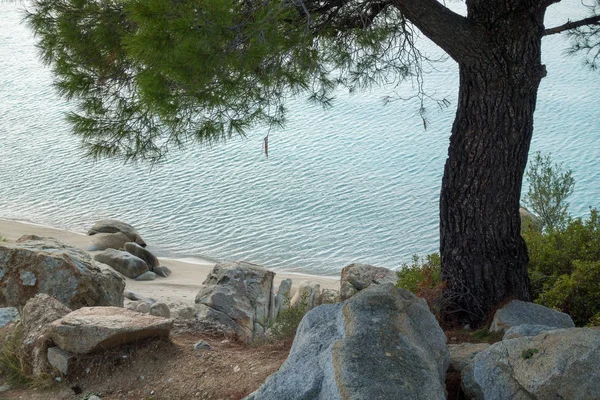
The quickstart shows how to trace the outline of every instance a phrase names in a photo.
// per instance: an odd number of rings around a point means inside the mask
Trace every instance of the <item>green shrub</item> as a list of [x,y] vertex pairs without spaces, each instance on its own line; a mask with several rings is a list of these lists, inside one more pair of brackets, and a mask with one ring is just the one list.
[[413,255],[411,264],[405,263],[401,267],[397,272],[398,280],[396,286],[410,291],[416,294],[425,289],[432,289],[441,284],[441,261],[439,253],[434,253],[426,255],[424,259],[417,255]]
[[563,275],[570,275],[575,269],[574,263],[576,260],[583,261],[595,261],[600,260],[600,217],[596,209],[591,209],[590,216],[584,220],[580,218],[569,220],[564,228],[545,232],[541,232],[534,229],[528,229],[523,232],[523,236],[527,244],[530,261],[529,266],[529,273],[532,285],[533,298],[539,297],[542,292],[555,285],[558,278]]
[[560,310],[569,314],[579,326],[590,323],[593,316],[600,311],[600,215],[596,209],[591,209],[589,217],[584,220],[580,218],[568,220],[564,227],[544,232],[528,229],[524,231],[523,236],[527,244],[530,259],[529,268],[529,274],[532,286],[532,294],[537,303]]
[[541,152],[537,152],[525,174],[529,184],[529,188],[523,199],[524,204],[528,206],[540,219],[542,223],[542,227],[547,230],[553,230],[561,227],[565,225],[568,219],[568,204],[565,199],[573,193],[575,183],[571,170],[564,171],[561,164],[553,164],[550,155],[542,156]]
[[278,316],[270,323],[271,337],[274,340],[285,340],[293,338],[300,323],[305,314],[308,312],[308,294],[301,297],[299,303],[292,307],[290,297],[288,294],[284,299],[284,303],[288,308],[281,310]]
[[582,261],[576,260],[573,262],[574,270],[570,275],[565,274],[558,277],[553,286],[549,287],[541,293],[536,302],[546,306],[558,309],[570,315],[578,326],[582,326],[588,324],[593,324],[597,321],[596,317],[600,314],[600,261]]

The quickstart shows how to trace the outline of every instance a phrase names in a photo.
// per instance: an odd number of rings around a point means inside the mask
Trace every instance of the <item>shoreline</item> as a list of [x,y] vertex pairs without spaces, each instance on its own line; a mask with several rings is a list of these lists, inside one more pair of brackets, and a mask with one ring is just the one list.
[[[136,281],[126,277],[126,289],[140,295],[164,302],[172,306],[182,306],[193,305],[195,297],[204,281],[217,262],[198,257],[182,259],[163,257],[158,257],[161,264],[171,269],[172,273],[169,277],[165,278],[160,277],[152,281]],[[23,235],[34,235],[42,237],[51,237],[84,250],[89,253],[87,249],[93,238],[83,233],[50,227],[33,222],[0,217],[0,235],[13,243]],[[302,282],[313,281],[317,282],[321,285],[321,289],[334,289],[339,290],[339,277],[312,275],[295,272],[275,271],[271,271],[275,272],[274,285],[278,286],[283,279],[292,279],[292,291],[299,286]],[[152,246],[147,247],[152,251]]]

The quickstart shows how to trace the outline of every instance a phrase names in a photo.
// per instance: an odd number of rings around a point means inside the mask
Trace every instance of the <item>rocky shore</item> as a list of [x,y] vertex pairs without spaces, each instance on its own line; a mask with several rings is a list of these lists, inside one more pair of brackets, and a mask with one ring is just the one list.
[[[425,300],[395,286],[397,275],[388,269],[356,263],[343,268],[338,285],[323,288],[317,280],[292,280],[284,276],[277,281],[275,273],[259,265],[241,261],[213,264],[193,297],[174,304],[131,290],[178,275],[176,265],[167,266],[150,252],[144,239],[133,227],[118,221],[99,221],[75,246],[54,238],[29,234],[0,244],[0,330],[25,363],[22,367],[31,377],[53,377],[56,382],[68,381],[74,396],[62,392],[60,399],[75,398],[92,366],[105,372],[109,354],[117,354],[124,359],[143,352],[145,339],[154,339],[156,353],[165,355],[183,334],[204,334],[203,338],[182,352],[210,360],[220,346],[233,341],[242,353],[257,356],[251,349],[272,338],[290,311],[301,310],[303,315],[290,350],[276,351],[267,368],[253,371],[258,365],[251,361],[244,368],[232,363],[228,372],[201,370],[209,379],[195,382],[195,393],[170,395],[163,384],[160,394],[141,385],[149,393],[115,390],[87,394],[84,398],[155,398],[223,398],[255,400],[368,399],[447,399],[450,376],[457,377],[460,387],[458,395],[468,399],[599,399],[600,387],[600,329],[576,328],[570,316],[536,304],[513,300],[497,310],[489,327],[489,333],[498,337],[496,344],[458,343],[443,331]],[[148,372],[165,367],[166,361],[155,355],[144,361]],[[174,368],[188,378],[197,374],[196,370],[178,366]],[[0,396],[15,393],[9,385],[0,387]],[[15,392],[21,398],[41,398],[30,392]],[[204,391],[217,381],[221,382],[219,391]],[[104,377],[109,382],[120,378],[112,372]],[[128,354],[121,353],[127,346],[136,346]]]

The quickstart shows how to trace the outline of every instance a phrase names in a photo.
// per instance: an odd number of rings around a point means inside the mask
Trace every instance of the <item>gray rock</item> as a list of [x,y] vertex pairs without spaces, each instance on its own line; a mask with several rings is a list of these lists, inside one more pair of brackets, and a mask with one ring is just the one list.
[[159,302],[152,304],[150,308],[150,314],[156,316],[164,317],[165,318],[170,318],[170,310],[167,304]]
[[60,319],[50,324],[48,336],[62,349],[77,354],[85,354],[152,337],[168,337],[173,324],[172,320],[139,313],[117,307],[86,307],[72,312]]
[[103,305],[122,306],[125,283],[119,276],[102,268],[84,251],[51,238],[41,238],[29,236],[21,238],[17,243],[0,243],[0,306],[23,306],[31,298],[40,293],[44,293],[54,297],[64,304],[73,309],[86,306]]
[[296,292],[291,300],[291,306],[294,307],[303,306],[307,311],[319,305],[320,295],[320,284],[316,282],[312,281],[305,281],[300,284]]
[[126,251],[145,261],[151,271],[155,268],[159,266],[159,261],[156,256],[146,249],[138,244],[134,242],[125,243],[124,247]]
[[338,303],[341,301],[340,297],[340,293],[338,290],[330,289],[323,289],[322,288],[320,297],[319,304],[333,304]]
[[102,400],[101,397],[100,397],[96,395],[92,395],[90,396],[89,396],[87,400]]
[[195,318],[196,310],[192,307],[184,307],[179,309],[175,311],[176,318],[177,318],[185,320],[191,320]]
[[151,281],[156,279],[158,275],[155,273],[151,271],[147,271],[143,273],[135,278],[136,281]]
[[7,307],[5,308],[0,308],[0,328],[1,328],[7,325],[12,322],[17,321],[19,318],[19,313],[17,309],[13,307]]
[[156,302],[156,300],[155,299],[146,297],[130,291],[126,290],[123,293],[125,297],[133,301],[135,301],[139,300],[144,302],[150,305]]
[[241,340],[247,343],[252,340],[255,334],[263,334],[268,324],[271,295],[274,273],[259,265],[242,262],[233,262],[231,263],[221,263],[216,265],[206,279],[195,299],[197,317],[204,320],[225,326]]
[[509,328],[523,324],[536,325],[542,325],[559,328],[570,328],[575,326],[573,321],[570,316],[564,313],[536,304],[519,300],[514,300],[496,311],[490,328],[490,332],[506,332]]
[[202,350],[209,350],[211,349],[211,345],[205,341],[204,340],[200,340],[200,341],[194,344],[194,349],[195,351]]
[[74,355],[55,346],[48,348],[47,353],[48,361],[52,367],[56,369],[64,375],[68,375],[72,368],[72,364],[74,359]]
[[558,328],[541,325],[535,325],[524,324],[520,325],[514,326],[507,330],[504,335],[502,340],[512,339],[517,338],[531,336],[536,336],[541,333],[557,329]]
[[129,278],[134,279],[146,272],[149,271],[147,264],[141,259],[127,252],[113,249],[107,249],[100,253],[94,255],[94,260],[107,264],[118,272]]
[[395,284],[397,281],[397,275],[394,271],[381,267],[377,267],[364,264],[351,264],[343,268],[341,273],[340,294],[341,301],[347,300],[359,291],[363,290],[373,284],[391,283]]
[[130,240],[142,246],[142,247],[146,247],[146,243],[141,237],[135,228],[128,224],[117,220],[105,219],[107,220],[102,220],[93,225],[91,229],[88,231],[88,235],[94,235],[100,233],[115,233],[119,232],[123,233],[128,236]]
[[292,285],[292,279],[283,279],[280,284],[276,291],[273,290],[271,303],[270,308],[270,317],[273,321],[278,316],[280,312],[290,307],[291,298],[290,294]]
[[147,303],[143,302],[139,302],[135,308],[135,311],[146,314],[150,313],[151,306]]
[[371,286],[343,304],[324,305],[317,307],[306,314],[299,327],[289,357],[275,374],[271,375],[259,389],[246,398],[251,400],[368,399],[445,399],[445,375],[449,360],[444,334],[426,305],[409,292],[395,287],[391,284]]
[[527,227],[531,227],[537,231],[541,231],[543,227],[543,223],[540,218],[525,208],[521,206],[519,210],[521,221],[522,229]]
[[53,322],[61,318],[72,311],[56,299],[45,294],[37,294],[35,297],[28,300],[22,311],[22,321],[24,328],[24,333],[23,350],[26,357],[31,363],[32,367],[32,373],[37,376],[44,374],[50,370],[50,366],[47,355],[48,349],[52,344],[48,337],[49,325]]
[[448,348],[450,355],[450,368],[451,370],[460,372],[474,359],[477,354],[491,346],[487,343],[462,343],[460,344],[449,344]]
[[168,267],[164,266],[158,266],[154,268],[153,272],[154,272],[158,275],[164,277],[168,277],[172,272]]
[[306,314],[299,325],[290,353],[287,359],[277,372],[270,376],[258,390],[245,399],[250,400],[275,400],[284,399],[288,400],[313,399],[333,400],[342,399],[335,383],[333,361],[333,348],[336,343],[345,336],[345,325],[342,311],[342,304],[318,306]]
[[597,399],[600,392],[600,331],[586,328],[557,329],[531,337],[504,340],[479,353],[474,359],[462,372],[462,381],[463,389],[469,398],[490,400],[519,399],[567,399],[572,400]]
[[27,286],[35,286],[37,279],[34,273],[33,273],[29,271],[21,271],[20,278],[21,276],[21,281],[22,285]]
[[124,248],[125,244],[132,240],[125,234],[120,232],[115,233],[100,233],[95,235],[91,243],[88,247],[88,251],[102,251],[110,248],[119,250]]

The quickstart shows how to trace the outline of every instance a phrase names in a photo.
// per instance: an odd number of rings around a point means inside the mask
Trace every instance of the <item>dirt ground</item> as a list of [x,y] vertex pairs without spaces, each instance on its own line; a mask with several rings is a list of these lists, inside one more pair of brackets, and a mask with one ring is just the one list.
[[[62,400],[85,399],[94,394],[105,400],[117,399],[123,400],[202,399],[241,399],[258,388],[268,376],[277,370],[287,357],[292,341],[285,341],[255,347],[244,345],[223,337],[204,333],[181,332],[172,334],[169,340],[150,340],[131,345],[122,346],[100,354],[85,356],[77,360],[73,373],[54,384],[50,390],[16,389],[0,392],[0,399]],[[208,350],[194,350],[194,344],[201,340],[208,342],[212,347]]]

